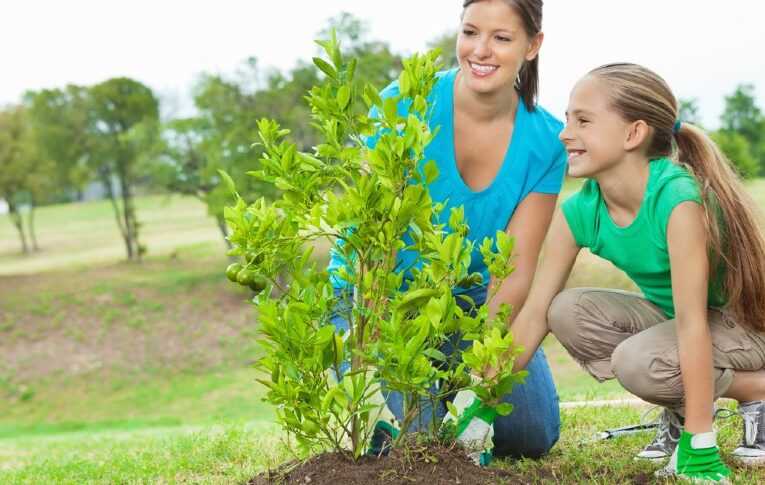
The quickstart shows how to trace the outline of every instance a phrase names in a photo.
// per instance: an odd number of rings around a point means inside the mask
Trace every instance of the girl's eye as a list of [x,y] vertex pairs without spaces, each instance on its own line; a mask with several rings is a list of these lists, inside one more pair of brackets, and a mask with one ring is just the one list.
[[589,121],[588,119],[580,118],[579,119],[579,124],[582,125],[588,123]]
[[475,31],[468,29],[463,29],[462,33],[467,36],[470,36],[475,34]]
[[512,40],[508,37],[502,36],[497,36],[496,39],[502,42],[509,42]]

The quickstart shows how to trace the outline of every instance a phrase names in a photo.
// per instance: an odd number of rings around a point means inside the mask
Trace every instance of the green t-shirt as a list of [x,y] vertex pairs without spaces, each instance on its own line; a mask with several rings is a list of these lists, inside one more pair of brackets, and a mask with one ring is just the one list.
[[[666,231],[671,212],[681,202],[689,200],[702,203],[696,183],[686,169],[666,158],[653,160],[649,164],[649,176],[642,204],[636,217],[630,225],[625,227],[616,226],[609,214],[597,182],[591,179],[586,181],[580,190],[566,199],[562,204],[562,209],[577,244],[581,247],[587,247],[593,253],[609,261],[628,275],[640,289],[648,300],[660,307],[671,319],[675,314],[672,294],[671,273]],[[723,272],[719,270],[709,285],[708,301],[710,306],[722,306],[726,302],[716,289],[721,287]]]

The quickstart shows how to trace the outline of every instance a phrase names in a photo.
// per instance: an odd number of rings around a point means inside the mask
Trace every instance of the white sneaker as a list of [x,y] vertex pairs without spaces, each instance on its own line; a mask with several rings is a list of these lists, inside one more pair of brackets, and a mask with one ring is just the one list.
[[765,464],[765,401],[755,401],[748,403],[740,403],[734,413],[740,415],[743,421],[743,435],[741,444],[732,453],[733,458],[747,465],[761,465]]
[[[656,435],[653,441],[646,446],[642,451],[635,456],[635,459],[646,459],[652,461],[661,461],[670,457],[675,449],[683,429],[683,417],[677,413],[667,408],[663,408],[662,412],[658,419],[659,427]],[[652,408],[649,412],[654,410],[656,408]]]

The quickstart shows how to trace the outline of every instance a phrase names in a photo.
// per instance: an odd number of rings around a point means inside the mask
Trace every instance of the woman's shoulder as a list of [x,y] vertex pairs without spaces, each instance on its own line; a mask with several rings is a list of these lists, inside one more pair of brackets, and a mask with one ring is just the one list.
[[[450,88],[453,84],[458,68],[436,72],[436,82],[434,86],[434,92]],[[394,97],[400,95],[399,81],[396,79],[389,83],[385,88],[380,91],[380,95],[384,99],[388,97]]]
[[[556,117],[543,107],[539,105],[535,105],[535,109],[530,112],[527,111],[528,116],[540,130],[542,130],[544,134],[557,138],[564,125],[562,121]],[[521,102],[518,109],[523,109],[523,102]]]

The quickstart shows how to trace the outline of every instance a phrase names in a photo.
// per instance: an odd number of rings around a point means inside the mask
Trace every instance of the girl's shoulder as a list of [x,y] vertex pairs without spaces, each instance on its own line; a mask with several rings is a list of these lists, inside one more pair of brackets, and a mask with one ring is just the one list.
[[699,197],[699,191],[696,181],[692,175],[685,167],[674,161],[667,158],[663,158],[651,161],[651,172],[649,192],[648,196],[654,198],[659,203],[668,199],[693,199]]

